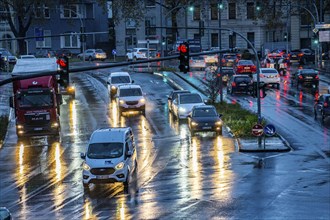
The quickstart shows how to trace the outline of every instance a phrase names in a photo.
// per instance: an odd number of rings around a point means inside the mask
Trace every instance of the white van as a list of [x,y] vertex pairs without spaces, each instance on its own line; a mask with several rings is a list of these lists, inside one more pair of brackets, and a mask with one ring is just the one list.
[[111,97],[112,98],[117,92],[117,87],[121,85],[134,83],[134,80],[132,80],[129,73],[127,72],[112,72],[108,78],[107,82],[108,86],[108,90]]
[[92,183],[96,184],[103,183],[123,182],[125,191],[127,192],[129,183],[137,173],[137,155],[133,132],[130,127],[123,127],[121,128],[111,128],[99,129],[93,132],[91,136],[85,153],[81,153],[81,158],[84,159],[83,166],[83,185],[85,190],[89,190],[89,184]]

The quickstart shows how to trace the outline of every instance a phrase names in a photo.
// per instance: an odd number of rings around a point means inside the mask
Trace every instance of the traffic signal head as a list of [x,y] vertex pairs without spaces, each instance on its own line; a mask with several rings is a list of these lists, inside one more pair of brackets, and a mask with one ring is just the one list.
[[256,5],[256,10],[259,11],[261,10],[261,7],[260,2],[257,2]]
[[180,53],[179,58],[180,63],[179,66],[180,71],[186,73],[190,71],[189,64],[189,57],[190,59],[189,52],[189,44],[186,42],[179,45],[178,49]]
[[60,78],[59,83],[66,88],[69,83],[69,60],[67,56],[62,56],[64,57],[60,57],[57,59],[57,63],[59,67],[59,70]]

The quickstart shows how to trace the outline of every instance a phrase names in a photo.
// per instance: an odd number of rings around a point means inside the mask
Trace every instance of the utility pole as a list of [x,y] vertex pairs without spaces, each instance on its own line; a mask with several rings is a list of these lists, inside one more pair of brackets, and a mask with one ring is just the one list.
[[[223,77],[221,59],[221,53],[218,54],[218,59],[219,71],[220,77],[217,77],[218,82],[219,84],[220,98],[220,102],[223,102],[223,92],[222,79]],[[220,0],[218,2],[218,17],[219,21],[218,25],[219,27],[218,34],[218,38],[219,50],[221,50],[221,25],[222,27],[221,21],[221,17],[222,1]]]

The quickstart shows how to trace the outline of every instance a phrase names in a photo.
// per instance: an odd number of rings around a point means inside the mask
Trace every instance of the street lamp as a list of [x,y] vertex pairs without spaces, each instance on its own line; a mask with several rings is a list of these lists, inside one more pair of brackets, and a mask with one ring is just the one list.
[[[217,80],[219,84],[220,98],[220,102],[223,102],[223,98],[222,77],[223,77],[222,72],[221,53],[219,53],[218,56],[218,61],[220,77],[217,77]],[[223,8],[223,4],[221,0],[219,0],[218,4],[218,17],[219,21],[218,26],[219,26],[218,35],[218,40],[219,50],[221,50],[221,25],[222,27],[221,20],[221,11]]]

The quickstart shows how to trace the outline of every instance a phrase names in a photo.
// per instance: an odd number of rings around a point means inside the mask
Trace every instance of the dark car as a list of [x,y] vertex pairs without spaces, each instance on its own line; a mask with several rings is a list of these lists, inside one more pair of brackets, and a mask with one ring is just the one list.
[[330,94],[323,94],[317,99],[315,104],[314,107],[314,114],[315,120],[319,114],[324,122],[325,117],[330,116]]
[[12,216],[9,210],[5,207],[0,207],[0,220],[12,220]]
[[230,53],[226,54],[223,54],[221,61],[222,66],[224,69],[229,68],[233,68],[235,62],[237,58],[236,54]]
[[173,90],[175,91],[171,91],[171,92],[168,96],[168,109],[170,113],[172,110],[172,104],[173,100],[175,100],[178,96],[178,94],[189,93],[191,92],[187,90]]
[[253,60],[238,60],[235,64],[233,68],[235,74],[251,74],[256,73],[257,67],[256,69],[256,65],[251,61]]
[[71,58],[73,54],[72,53],[70,50],[66,49],[59,49],[58,51],[57,49],[55,53],[56,57],[64,56],[68,56],[66,57]]
[[299,49],[290,51],[289,55],[290,61],[290,63],[298,63],[303,65],[307,63],[308,62],[314,62],[315,60],[315,52],[313,50],[306,48],[304,49]]
[[298,69],[297,72],[291,75],[291,83],[292,85],[296,84],[297,88],[301,85],[313,86],[317,87],[319,84],[319,76],[318,72],[313,69]]
[[8,62],[10,64],[16,64],[17,60],[17,57],[11,54],[7,49],[1,48],[0,47],[0,52],[2,61],[3,63],[7,63]]
[[239,93],[237,92],[243,93],[247,93],[251,92],[251,88],[253,85],[252,79],[250,76],[246,75],[233,75],[230,79],[227,85],[227,93],[230,94]]
[[222,123],[221,116],[223,115],[218,114],[215,107],[211,105],[206,105],[202,106],[197,106],[193,107],[192,111],[188,116],[188,125],[192,136],[194,136],[195,132],[199,132],[206,131],[216,132],[217,135],[222,135],[222,127],[223,121]]

